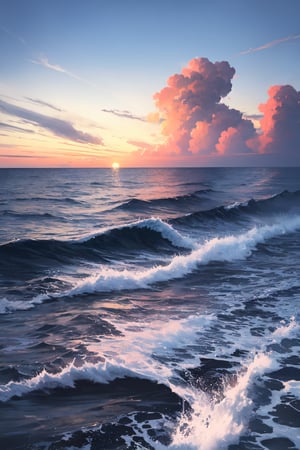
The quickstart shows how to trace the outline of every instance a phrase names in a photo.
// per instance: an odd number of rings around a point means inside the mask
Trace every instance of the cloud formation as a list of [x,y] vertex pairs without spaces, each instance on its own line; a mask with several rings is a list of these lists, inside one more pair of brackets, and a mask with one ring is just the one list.
[[101,109],[102,112],[109,113],[115,115],[119,117],[145,122],[147,120],[143,117],[134,115],[129,111],[127,110],[109,109]]
[[300,34],[296,34],[298,35],[290,35],[286,37],[283,37],[283,38],[271,41],[261,46],[255,48],[251,48],[247,50],[240,52],[240,55],[244,55],[253,53],[268,49],[283,43],[286,42],[288,42],[294,40],[300,39]]
[[[191,60],[181,73],[170,76],[165,87],[154,95],[154,99],[158,112],[154,120],[161,123],[162,133],[165,138],[163,144],[150,146],[138,141],[129,141],[138,148],[137,153],[146,160],[183,161],[200,162],[208,164],[212,161],[222,161],[222,165],[227,161],[238,162],[239,158],[247,156],[247,160],[257,164],[261,162],[287,164],[300,163],[300,92],[290,85],[272,86],[268,91],[269,99],[258,107],[260,113],[247,116],[237,109],[230,108],[222,101],[232,90],[231,82],[236,70],[225,61],[213,63],[206,58],[196,58]],[[245,158],[240,160],[244,164]]]
[[49,131],[55,135],[64,138],[80,143],[96,144],[101,145],[102,143],[102,139],[76,129],[74,127],[71,123],[67,121],[42,114],[23,108],[17,106],[7,102],[0,100],[0,109],[3,113],[22,118],[31,122]]
[[293,87],[289,85],[276,85],[269,88],[268,93],[269,97],[266,103],[258,105],[263,116],[260,122],[261,126],[261,134],[255,138],[252,143],[252,147],[262,153],[269,153],[280,154],[288,156],[297,156],[300,160],[300,93]]
[[162,121],[162,132],[167,138],[163,149],[180,154],[222,154],[248,152],[252,150],[246,142],[255,136],[255,130],[252,121],[245,119],[240,111],[230,108],[220,101],[231,91],[232,86],[231,82],[236,70],[225,61],[213,63],[206,58],[195,58],[190,61],[180,74],[172,75],[167,81],[167,86],[153,96]]

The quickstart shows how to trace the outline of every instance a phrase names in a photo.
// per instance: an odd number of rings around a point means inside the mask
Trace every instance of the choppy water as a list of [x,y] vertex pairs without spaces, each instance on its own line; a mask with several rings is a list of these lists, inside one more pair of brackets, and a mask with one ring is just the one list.
[[210,169],[68,169],[0,169],[0,449],[95,449],[213,450],[300,449],[300,313],[300,168],[243,169]]

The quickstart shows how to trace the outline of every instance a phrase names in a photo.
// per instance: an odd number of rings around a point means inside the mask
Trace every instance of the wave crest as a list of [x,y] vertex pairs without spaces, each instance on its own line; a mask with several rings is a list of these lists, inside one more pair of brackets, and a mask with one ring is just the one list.
[[74,288],[65,293],[65,295],[73,295],[103,291],[124,290],[128,289],[147,288],[155,283],[167,281],[171,279],[180,278],[192,272],[201,264],[206,264],[213,261],[224,261],[229,262],[247,258],[255,250],[257,245],[264,242],[268,239],[287,233],[295,231],[300,228],[300,215],[283,219],[272,225],[267,225],[259,227],[255,227],[243,234],[224,237],[217,237],[209,240],[195,249],[190,253],[186,255],[175,255],[169,264],[156,266],[149,269],[135,271],[126,269],[122,271],[105,267],[101,269],[100,273],[96,273],[84,280],[79,282]]

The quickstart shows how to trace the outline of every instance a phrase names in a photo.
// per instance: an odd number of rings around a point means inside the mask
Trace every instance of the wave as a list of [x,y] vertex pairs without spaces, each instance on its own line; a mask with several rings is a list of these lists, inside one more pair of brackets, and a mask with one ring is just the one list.
[[[106,341],[111,355],[108,359],[101,353],[107,348],[103,341],[99,348],[101,350],[98,362],[90,362],[86,361],[78,365],[75,359],[57,372],[51,372],[44,369],[36,375],[19,381],[12,380],[0,386],[0,401],[5,402],[15,397],[20,397],[35,391],[41,390],[48,391],[60,388],[75,388],[78,381],[90,381],[94,383],[107,384],[117,379],[128,378],[138,378],[156,382],[172,387],[173,391],[187,400],[191,400],[190,382],[182,389],[182,384],[172,385],[169,380],[176,376],[177,381],[182,380],[182,374],[166,360],[163,365],[152,356],[159,350],[164,349],[166,353],[175,348],[188,345],[197,337],[197,333],[204,328],[213,326],[216,322],[216,317],[212,315],[208,316],[199,315],[168,322],[157,330],[158,324],[150,325],[146,323],[140,323],[141,329],[130,331],[126,325],[121,326],[122,334],[112,342]],[[290,324],[278,328],[272,333],[278,342],[284,338],[293,334],[299,328],[293,319]],[[194,355],[189,362],[195,362],[198,358]],[[216,360],[216,365],[220,367],[220,361]],[[97,349],[92,346],[96,353]]]
[[135,211],[141,212],[151,209],[161,210],[159,209],[169,208],[173,210],[177,210],[190,208],[199,206],[203,200],[207,200],[214,191],[210,189],[202,189],[194,192],[190,194],[181,195],[172,197],[144,200],[137,198],[130,199],[124,202],[120,205],[113,209],[117,210],[120,209],[136,212]]
[[[89,278],[84,278],[70,290],[61,295],[128,289],[148,288],[156,283],[184,277],[196,269],[199,265],[214,261],[232,261],[238,259],[244,259],[254,251],[258,244],[263,244],[267,239],[283,232],[294,231],[299,228],[299,210],[300,190],[293,193],[285,191],[280,194],[266,199],[250,201],[246,203],[217,208],[184,216],[167,222],[155,217],[136,221],[115,227],[106,228],[75,240],[40,239],[18,240],[0,245],[0,271],[6,277],[11,277],[17,269],[20,274],[26,272],[30,276],[42,270],[77,264],[95,263],[102,265],[100,270]],[[148,268],[153,260],[168,261],[165,265],[158,265],[152,268],[136,270],[118,270],[109,263],[113,261],[135,261],[140,255],[145,255]],[[211,236],[211,231],[218,236],[204,242],[204,237]],[[229,220],[236,228],[224,226]],[[180,225],[184,226],[185,233],[179,231]],[[258,216],[261,220],[252,220]],[[214,222],[214,228],[209,218]],[[210,233],[206,233],[209,226]],[[220,221],[222,227],[218,226]]]
[[[300,228],[300,216],[286,216],[288,217],[278,219],[277,223],[253,228],[242,234],[223,237],[218,237],[211,239],[200,245],[189,253],[174,256],[169,264],[163,265],[158,265],[148,269],[138,270],[132,270],[126,269],[121,271],[110,267],[103,266],[100,271],[83,280],[81,280],[71,289],[57,296],[71,296],[99,292],[138,289],[148,289],[154,284],[184,277],[197,269],[199,265],[203,265],[215,261],[230,262],[238,260],[243,260],[250,256],[256,249],[258,244],[264,243],[267,240],[280,235],[294,232]],[[45,299],[50,297],[46,294]]]
[[[148,219],[143,219],[114,228],[108,228],[98,233],[96,233],[80,239],[78,242],[86,244],[93,244],[98,241],[100,243],[103,238],[119,239],[121,241],[128,239],[140,240],[139,234],[145,230],[149,235],[144,237],[150,239],[152,232],[152,237],[156,235],[156,239],[163,239],[171,243],[174,247],[185,248],[192,248],[194,245],[194,241],[188,237],[184,236],[180,233],[168,223],[158,218],[153,217]],[[127,233],[126,237],[123,233]]]
[[[64,389],[82,389],[85,381],[85,393],[89,382],[101,385],[110,385],[104,391],[109,392],[115,388],[117,380],[124,380],[129,392],[134,382],[138,390],[138,379],[150,381],[157,386],[162,385],[177,396],[177,421],[169,424],[169,430],[172,434],[170,443],[166,445],[150,440],[145,436],[145,441],[158,449],[188,449],[201,448],[205,450],[212,450],[226,447],[236,442],[244,431],[249,425],[250,418],[256,408],[255,399],[251,398],[251,389],[255,388],[257,380],[268,379],[274,375],[279,366],[272,353],[265,353],[263,343],[262,348],[243,360],[241,365],[233,370],[231,379],[224,378],[222,390],[222,395],[210,396],[201,387],[189,382],[177,383],[173,377],[175,371],[166,371],[162,377],[163,368],[153,360],[154,372],[142,370],[138,362],[134,357],[136,353],[132,352],[128,367],[122,362],[103,360],[97,363],[84,362],[81,366],[76,365],[75,360],[56,373],[51,373],[45,369],[32,378],[27,378],[20,381],[11,381],[4,385],[0,386],[0,401],[5,402],[40,391],[53,395],[55,390]],[[226,363],[226,367],[231,364],[227,361],[215,359],[201,361],[201,366],[193,370],[202,369],[202,376],[205,376],[205,364],[209,363],[210,368],[216,371]],[[280,338],[291,335],[291,329],[294,325],[289,324],[280,328]],[[179,406],[183,404],[185,408],[179,412]]]
[[[149,324],[148,322],[139,322],[139,329],[128,329],[128,323],[116,323],[110,322],[110,327],[115,327],[114,339],[103,339],[100,345],[91,342],[88,347],[99,360],[95,362],[84,361],[81,365],[77,364],[75,359],[57,372],[50,372],[44,369],[35,376],[18,381],[12,380],[4,385],[0,385],[0,401],[4,402],[16,396],[20,397],[36,390],[51,390],[59,388],[74,388],[77,381],[84,380],[102,384],[107,384],[116,379],[121,379],[127,377],[144,379],[168,385],[168,379],[173,375],[173,368],[166,360],[164,365],[153,357],[153,354],[163,348],[165,352],[171,352],[174,348],[187,345],[191,343],[199,331],[209,327],[216,322],[216,317],[212,315],[203,315],[197,314],[181,319],[154,322]],[[38,344],[45,347],[45,341]]]
[[0,248],[0,267],[4,272],[9,273],[13,267],[15,269],[20,267],[20,271],[27,270],[35,268],[39,268],[55,266],[72,263],[77,259],[82,259],[95,260],[104,262],[107,260],[99,254],[84,248],[77,248],[68,241],[52,240],[37,240],[29,239],[27,240],[19,240],[3,244]]
[[75,388],[75,382],[81,380],[88,380],[97,383],[106,384],[117,378],[131,377],[138,378],[140,377],[138,373],[134,373],[133,371],[121,366],[110,363],[106,361],[96,364],[85,362],[82,366],[78,367],[74,361],[57,373],[51,373],[44,369],[39,374],[32,378],[20,381],[12,381],[4,385],[0,386],[0,399],[3,403],[14,397],[20,397],[36,390],[46,390],[55,389],[60,387],[67,388]]
[[172,223],[177,224],[193,226],[198,223],[207,224],[211,223],[213,221],[218,221],[236,223],[240,221],[247,221],[251,218],[271,218],[275,215],[293,213],[299,213],[300,209],[300,190],[295,192],[284,191],[274,196],[259,200],[251,199],[245,202],[236,202],[232,204],[219,206],[210,210],[200,211],[194,212],[185,216],[173,219]]
[[[239,203],[233,206],[234,209],[237,209],[243,212],[260,213],[266,214],[275,213],[287,213],[293,211],[299,211],[300,201],[300,190],[294,192],[290,192],[285,190],[280,193],[267,198],[258,200],[252,199],[247,202],[243,203]],[[232,209],[231,204],[225,208],[228,210]]]
[[19,264],[23,261],[26,261],[27,265],[42,265],[48,263],[59,264],[66,264],[71,262],[76,259],[91,261],[103,262],[104,263],[108,261],[109,256],[116,256],[121,253],[130,253],[145,250],[153,252],[170,251],[174,253],[177,248],[192,248],[195,244],[192,240],[184,236],[177,231],[169,224],[160,219],[152,218],[137,221],[132,223],[114,228],[108,228],[101,231],[76,240],[19,240],[6,243],[0,246],[0,266],[6,267],[10,264]]
[[275,365],[270,356],[262,353],[255,355],[252,361],[239,372],[234,383],[224,383],[224,389],[222,401],[213,401],[208,397],[204,395],[193,396],[192,411],[187,414],[183,413],[179,421],[176,431],[173,436],[172,444],[167,448],[172,449],[192,449],[214,450],[226,448],[231,444],[235,443],[248,424],[251,414],[253,414],[253,403],[249,396],[248,390],[254,383],[257,378],[263,375],[266,371],[270,371]]
[[[167,222],[155,217],[104,229],[99,232],[74,240],[40,239],[35,240],[31,239],[8,242],[0,246],[0,265],[4,268],[6,264],[15,263],[19,264],[25,260],[28,265],[51,263],[68,264],[75,259],[100,262],[106,262],[112,257],[121,257],[143,251],[158,253],[165,252],[166,254],[173,253],[180,249],[194,249],[196,245],[194,240],[187,235],[190,229],[199,238],[204,236],[203,230],[214,225],[217,234],[219,224],[225,225],[229,222],[237,227],[241,222],[249,229],[249,218],[260,218],[265,221],[275,221],[274,217],[289,213],[299,213],[300,190],[293,193],[285,191],[280,194],[270,198],[261,200],[251,200],[245,203],[219,207],[209,210],[194,213],[171,219]],[[47,212],[43,214],[27,213],[28,218],[36,218],[54,220],[59,219]],[[185,235],[177,230],[177,226],[183,226],[187,233]],[[184,203],[186,197],[182,196],[180,201]],[[8,214],[17,214],[13,211],[7,211]],[[148,203],[141,200],[136,200],[137,202]],[[20,218],[24,218],[24,215],[20,214]],[[192,198],[198,193],[193,193]],[[209,191],[198,191],[201,193]]]
[[[254,340],[258,346],[252,347],[253,341],[248,347],[251,352],[241,358],[237,365],[226,358],[224,360],[216,358],[214,350],[212,359],[200,358],[200,366],[183,368],[185,376],[180,383],[182,376],[173,360],[158,360],[155,344],[159,344],[159,352],[169,344],[168,350],[190,346],[197,332],[200,340],[199,330],[203,324],[204,316],[198,318],[194,316],[179,322],[177,328],[172,321],[166,323],[169,329],[160,328],[161,336],[145,328],[146,322],[142,326],[142,330],[131,331],[124,323],[124,330],[130,333],[122,335],[123,347],[117,343],[115,348],[110,349],[111,341],[106,342],[113,359],[103,359],[98,362],[85,362],[79,366],[75,360],[55,373],[44,370],[30,378],[18,379],[18,371],[12,367],[10,376],[15,376],[14,380],[0,386],[0,401],[4,403],[25,396],[38,395],[39,402],[46,395],[66,397],[66,390],[75,389],[73,400],[80,391],[94,396],[102,392],[119,392],[118,387],[122,386],[122,394],[130,395],[133,389],[139,395],[151,391],[150,383],[154,386],[158,395],[160,388],[176,395],[176,406],[172,420],[164,421],[171,438],[167,444],[156,442],[143,434],[146,443],[145,448],[152,448],[163,450],[200,448],[204,450],[215,450],[227,447],[238,442],[245,430],[256,433],[251,426],[251,416],[270,418],[270,425],[274,418],[272,412],[283,393],[290,395],[293,389],[298,392],[290,373],[284,380],[281,368],[282,353],[277,351],[267,352],[269,342],[285,342],[287,337],[291,338],[299,334],[299,326],[293,317],[288,324],[279,323],[273,332],[269,329],[265,340]],[[209,389],[213,392],[207,392],[203,384],[211,382],[217,373],[221,374],[221,396],[217,386],[210,384]],[[262,406],[266,408],[264,415],[258,408],[257,397],[257,388],[262,395],[269,400]],[[140,424],[149,426],[148,416],[143,411]],[[271,388],[272,379],[282,380],[281,387],[278,391],[278,381]],[[102,353],[104,345],[103,341],[98,346]],[[195,351],[194,363],[200,355]],[[231,377],[226,373],[222,368],[229,369]],[[194,379],[186,379],[189,372]],[[183,341],[177,342],[183,332]],[[142,431],[150,427],[141,426]],[[130,434],[126,443],[130,444]],[[136,435],[136,426],[132,435]],[[190,327],[194,322],[194,330]],[[155,403],[158,398],[154,395]]]

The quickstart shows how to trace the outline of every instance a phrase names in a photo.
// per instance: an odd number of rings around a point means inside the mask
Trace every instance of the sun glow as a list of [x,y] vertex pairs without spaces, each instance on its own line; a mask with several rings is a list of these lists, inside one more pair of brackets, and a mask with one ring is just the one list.
[[112,169],[119,169],[120,168],[120,164],[117,162],[113,162],[112,165]]

